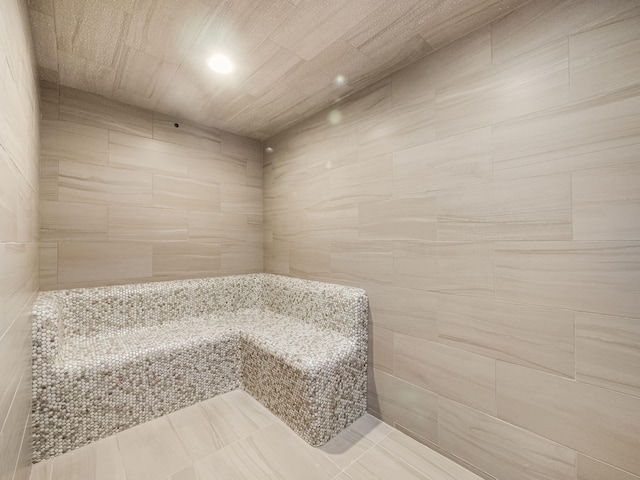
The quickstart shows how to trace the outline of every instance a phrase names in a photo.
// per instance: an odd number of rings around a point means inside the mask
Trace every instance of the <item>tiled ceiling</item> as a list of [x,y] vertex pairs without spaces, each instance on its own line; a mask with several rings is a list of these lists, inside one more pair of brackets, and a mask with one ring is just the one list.
[[[366,86],[424,55],[505,14],[529,0],[29,0],[40,78],[167,114],[260,139],[265,139],[355,90]],[[205,61],[217,51],[227,52],[237,67],[228,77],[213,73]],[[335,82],[340,74],[347,83]]]

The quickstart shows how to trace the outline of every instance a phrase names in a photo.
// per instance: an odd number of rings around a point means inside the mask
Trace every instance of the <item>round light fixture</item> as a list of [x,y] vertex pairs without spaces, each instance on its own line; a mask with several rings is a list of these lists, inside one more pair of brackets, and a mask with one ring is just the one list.
[[265,151],[267,154],[271,154],[274,153],[274,149],[271,147],[267,147],[266,146]]
[[233,65],[228,57],[222,54],[216,54],[210,57],[207,63],[212,70],[218,73],[225,74],[231,73],[233,70]]

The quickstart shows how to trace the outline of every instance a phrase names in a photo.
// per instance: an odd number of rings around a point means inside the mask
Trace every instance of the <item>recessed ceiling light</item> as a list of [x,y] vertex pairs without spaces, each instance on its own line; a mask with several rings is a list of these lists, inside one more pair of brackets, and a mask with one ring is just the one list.
[[218,73],[227,74],[233,72],[233,65],[228,57],[222,54],[215,54],[209,59],[207,63],[211,69]]

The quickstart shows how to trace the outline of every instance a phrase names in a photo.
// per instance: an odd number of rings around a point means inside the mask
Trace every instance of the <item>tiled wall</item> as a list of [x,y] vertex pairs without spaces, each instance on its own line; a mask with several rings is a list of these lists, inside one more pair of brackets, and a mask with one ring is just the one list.
[[0,480],[24,480],[28,479],[31,460],[31,363],[31,306],[38,287],[37,239],[38,227],[38,156],[39,140],[38,129],[39,119],[37,90],[33,50],[26,2],[18,0],[3,0],[0,9]]
[[369,292],[373,323],[369,408],[400,428],[481,471],[489,479],[640,479],[640,98],[640,8],[637,1],[571,1],[539,0],[410,66],[353,99],[296,126],[266,143],[276,150],[265,161],[265,266],[267,271],[360,286]]
[[263,270],[262,201],[262,147],[257,141],[156,114],[81,91],[42,83],[42,99],[40,201],[41,220],[40,283],[43,289],[61,288],[259,272]]

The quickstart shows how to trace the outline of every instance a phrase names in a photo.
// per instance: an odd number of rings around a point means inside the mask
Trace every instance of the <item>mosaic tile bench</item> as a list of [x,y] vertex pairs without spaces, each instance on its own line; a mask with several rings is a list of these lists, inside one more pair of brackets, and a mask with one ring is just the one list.
[[364,290],[267,274],[246,275],[46,292],[40,293],[34,307],[33,338],[33,433],[35,462],[54,456],[167,413],[238,388],[243,388],[276,414],[311,445],[320,446],[364,413],[366,406],[366,376],[368,303]]

